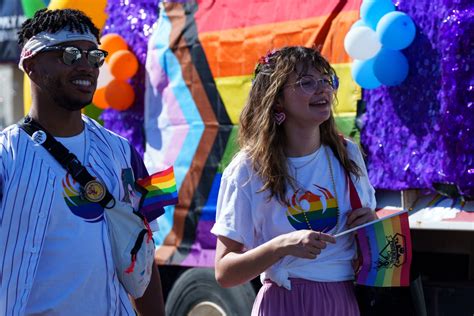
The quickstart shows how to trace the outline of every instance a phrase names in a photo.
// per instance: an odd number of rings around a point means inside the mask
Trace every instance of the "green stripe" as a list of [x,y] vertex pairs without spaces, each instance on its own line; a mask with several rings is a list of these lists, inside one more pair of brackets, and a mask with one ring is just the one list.
[[228,165],[231,161],[234,156],[239,149],[237,141],[238,130],[238,126],[233,126],[223,155],[218,167],[217,173],[222,173],[223,171]]
[[[354,115],[334,116],[337,128],[342,133],[346,136],[349,137],[355,125],[355,112]],[[353,138],[357,143],[360,143],[360,134],[358,130]]]
[[165,189],[161,189],[149,191],[147,194],[147,197],[153,197],[159,195],[161,195],[174,192],[176,191],[176,185],[172,185],[174,186]]

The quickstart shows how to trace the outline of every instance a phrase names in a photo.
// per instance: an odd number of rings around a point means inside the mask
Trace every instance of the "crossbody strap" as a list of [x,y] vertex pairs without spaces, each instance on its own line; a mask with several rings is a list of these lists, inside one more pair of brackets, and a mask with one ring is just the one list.
[[[33,139],[34,142],[43,146],[51,155],[81,186],[84,197],[91,202],[99,203],[103,208],[111,208],[115,205],[115,201],[113,197],[108,191],[104,184],[101,183],[94,178],[81,163],[76,156],[72,153],[62,144],[58,141],[44,128],[37,122],[27,115],[26,117],[17,124]],[[113,200],[112,206],[107,205]]]

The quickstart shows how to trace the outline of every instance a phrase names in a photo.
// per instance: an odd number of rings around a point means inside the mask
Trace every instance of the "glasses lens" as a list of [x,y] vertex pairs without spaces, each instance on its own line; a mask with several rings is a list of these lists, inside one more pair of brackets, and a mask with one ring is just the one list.
[[71,65],[81,58],[81,51],[78,49],[74,47],[65,47],[63,53],[63,60],[66,65]]
[[299,81],[301,89],[307,94],[314,94],[317,88],[318,83],[317,82],[316,80],[311,77],[304,77]]
[[104,51],[96,49],[88,52],[88,61],[91,66],[98,68],[102,66],[105,60],[106,55]]

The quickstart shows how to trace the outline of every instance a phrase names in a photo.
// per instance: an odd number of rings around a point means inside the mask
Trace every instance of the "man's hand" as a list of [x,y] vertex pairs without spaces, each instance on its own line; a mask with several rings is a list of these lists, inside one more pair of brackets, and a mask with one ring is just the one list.
[[157,266],[153,265],[152,269],[152,273],[150,282],[143,296],[137,299],[131,299],[133,305],[138,315],[143,316],[163,316],[165,315],[163,295],[162,290],[160,277]]

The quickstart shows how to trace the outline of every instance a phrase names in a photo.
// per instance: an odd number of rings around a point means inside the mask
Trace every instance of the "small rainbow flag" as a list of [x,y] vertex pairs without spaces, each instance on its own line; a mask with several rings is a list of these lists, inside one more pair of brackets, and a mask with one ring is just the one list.
[[143,179],[138,180],[137,183],[142,195],[139,208],[142,214],[149,220],[150,218],[155,219],[164,213],[163,207],[169,205],[174,205],[178,203],[178,197],[173,167],[172,166],[167,169],[153,174]]
[[336,237],[352,231],[357,231],[357,240],[362,261],[360,269],[357,276],[356,282],[361,285],[381,287],[390,287],[409,286],[410,280],[410,269],[412,257],[412,249],[408,217],[408,211],[404,210],[369,223],[359,226],[336,235]]
[[373,224],[358,230],[357,237],[358,243],[362,256],[362,263],[357,278],[357,283],[362,285],[382,287],[409,286],[410,280],[410,270],[412,255],[412,251],[408,217],[408,211],[394,214],[381,219]]

